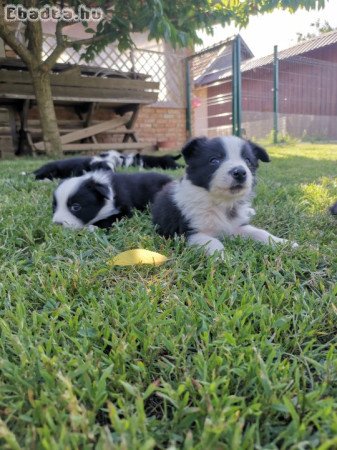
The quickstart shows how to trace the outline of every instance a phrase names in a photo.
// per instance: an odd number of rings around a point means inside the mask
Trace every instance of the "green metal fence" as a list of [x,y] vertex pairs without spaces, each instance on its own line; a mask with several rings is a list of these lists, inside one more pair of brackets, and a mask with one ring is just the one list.
[[337,44],[311,54],[300,54],[297,48],[279,52],[276,45],[271,54],[260,58],[248,57],[244,53],[245,43],[239,36],[234,39],[227,41],[188,58],[188,79],[190,83],[187,87],[188,113],[188,131],[194,135],[206,135],[210,137],[229,134],[258,139],[267,137],[276,143],[289,136],[305,139],[337,140],[337,83]]

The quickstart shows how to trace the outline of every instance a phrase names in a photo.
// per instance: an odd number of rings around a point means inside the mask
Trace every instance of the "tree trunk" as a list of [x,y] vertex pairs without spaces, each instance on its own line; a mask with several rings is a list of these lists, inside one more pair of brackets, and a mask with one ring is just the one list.
[[54,105],[52,97],[50,72],[44,72],[38,68],[31,68],[30,71],[32,78],[40,119],[46,154],[55,157],[60,157],[62,154],[62,149]]

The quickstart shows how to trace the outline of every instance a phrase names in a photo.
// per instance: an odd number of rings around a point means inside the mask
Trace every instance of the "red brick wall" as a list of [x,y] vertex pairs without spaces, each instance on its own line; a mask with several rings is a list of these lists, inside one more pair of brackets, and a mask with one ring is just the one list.
[[146,106],[141,109],[135,125],[137,136],[140,141],[160,142],[167,141],[169,148],[178,148],[182,146],[186,140],[186,109],[169,108]]

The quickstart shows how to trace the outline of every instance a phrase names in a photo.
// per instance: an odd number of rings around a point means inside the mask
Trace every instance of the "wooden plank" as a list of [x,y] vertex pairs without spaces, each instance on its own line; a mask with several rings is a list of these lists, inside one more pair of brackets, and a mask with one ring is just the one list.
[[[78,72],[72,73],[69,69],[69,72],[62,72],[59,74],[51,74],[51,82],[52,86],[83,87],[101,89],[120,89],[136,91],[153,90],[159,90],[159,82],[154,82],[130,79],[112,78],[102,78],[98,77],[82,76]],[[29,72],[17,71],[11,71],[2,69],[0,72],[0,83],[7,83],[28,84],[32,83]]]
[[[101,89],[93,88],[73,87],[51,86],[53,97],[76,97],[89,100],[93,103],[97,98],[99,102],[100,101],[112,99],[123,99],[132,100],[136,99],[152,101],[154,99],[156,100],[158,96],[157,92],[140,91],[136,91],[120,89]],[[14,86],[20,86],[19,84]]]
[[[56,121],[58,122],[58,124],[59,128],[63,128],[65,129],[68,127],[74,129],[83,128],[83,121],[76,119],[64,119]],[[29,128],[40,128],[40,123],[41,123],[39,119],[28,119],[27,126]],[[93,120],[91,123],[92,125],[97,124],[102,122],[102,120]]]
[[0,57],[3,58],[6,56],[5,47],[3,39],[0,38]]
[[9,126],[0,126],[0,135],[10,135],[11,133],[11,127]]
[[103,132],[107,132],[114,129],[119,127],[127,122],[128,118],[123,117],[119,117],[111,120],[102,122],[99,124],[88,127],[62,136],[61,139],[61,143],[64,144],[70,143],[79,140],[96,135]]
[[[62,134],[64,134],[73,132],[84,129],[82,128],[84,127],[79,127],[75,128],[71,128],[65,129],[59,128],[59,132]],[[27,130],[32,134],[41,134],[42,132],[42,128],[30,127],[28,125]]]
[[16,148],[15,147],[11,136],[0,136],[0,158],[9,157],[13,157],[15,153]]
[[59,73],[59,76],[63,77],[74,76],[81,76],[81,71],[79,66],[71,66],[66,68],[64,68],[66,69]]
[[[60,139],[62,144],[66,144],[86,138],[103,132],[107,132],[108,130],[113,129],[119,127],[127,121],[127,119],[122,117],[120,118],[115,118],[90,127],[77,130],[73,132],[62,135]],[[41,150],[44,148],[44,142],[40,141],[35,144],[35,148]]]
[[[98,102],[116,107],[127,104],[133,105],[136,104],[142,104],[147,105],[155,102],[158,97],[150,99],[138,98],[96,98],[74,97],[68,97],[60,95],[53,95],[53,100],[61,104],[82,103],[86,103],[94,101]],[[0,88],[0,99],[7,100],[7,99],[18,100],[26,99],[35,100],[34,94],[27,94],[8,93],[1,92],[1,86]]]
[[[61,134],[62,132],[63,134],[72,132],[83,129],[83,125],[78,125],[80,126],[68,128],[62,127],[62,125],[58,123],[58,127]],[[34,125],[30,125],[29,122],[27,126],[27,131],[28,131],[34,134],[37,134],[42,132],[42,128],[40,126],[36,126],[41,123],[37,120],[38,123]],[[115,129],[109,134],[118,134],[116,135],[123,134],[131,134],[135,133],[135,129]],[[96,124],[103,122],[101,121],[93,121],[93,125]],[[1,124],[0,126],[0,132],[1,130]]]
[[51,84],[56,86],[59,85],[63,86],[86,87],[90,87],[98,89],[121,89],[137,91],[152,90],[159,90],[159,82],[143,81],[139,80],[114,78],[88,77],[83,76],[77,77],[64,77],[59,74],[51,74]]
[[91,143],[80,144],[82,143],[74,144],[68,144],[62,145],[63,152],[72,151],[85,151],[108,150],[120,150],[143,149],[152,149],[156,146],[152,143],[148,142],[138,142],[136,143],[99,143],[95,144]]
[[[155,149],[155,144],[148,142],[138,142],[136,143],[78,143],[66,144],[62,145],[63,152],[71,152],[78,151],[89,152],[109,150],[126,150],[145,149],[149,150]],[[39,144],[38,146],[35,145],[36,150],[44,152],[44,146]]]
[[114,130],[110,133],[108,134],[114,134],[112,135],[119,134],[133,134],[135,133],[135,129],[118,129]]
[[[94,102],[109,104],[116,106],[128,104],[149,104],[155,102],[158,96],[157,93],[141,93],[142,96],[129,96],[124,92],[120,92],[117,94],[121,97],[114,97],[106,92],[105,96],[99,97],[97,95],[97,91],[89,93],[85,90],[75,92],[71,87],[69,92],[65,92],[66,88],[52,88],[54,102],[66,102],[70,103],[79,102],[79,103]],[[0,99],[30,99],[34,101],[35,97],[32,86],[21,86],[25,88],[18,89],[18,85],[8,86],[10,85],[0,85]],[[93,98],[90,94],[96,95]],[[86,92],[89,96],[85,96]]]
[[[150,102],[157,99],[158,94],[154,92],[144,92],[140,91],[136,92],[126,90],[99,89],[101,90],[93,89],[87,89],[71,87],[52,86],[52,92],[53,98],[58,99],[70,100],[71,99],[78,99],[78,101],[102,102],[117,101],[129,103],[139,103]],[[18,84],[4,84],[0,83],[0,96],[6,98],[29,98],[34,97],[34,90],[32,85]]]

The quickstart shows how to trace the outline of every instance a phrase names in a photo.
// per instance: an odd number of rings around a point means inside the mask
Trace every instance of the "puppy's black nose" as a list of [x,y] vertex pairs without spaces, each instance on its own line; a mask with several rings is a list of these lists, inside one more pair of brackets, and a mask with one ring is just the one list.
[[235,180],[239,182],[243,182],[246,180],[247,174],[247,173],[244,167],[240,166],[232,169],[231,169],[229,173],[232,175]]

